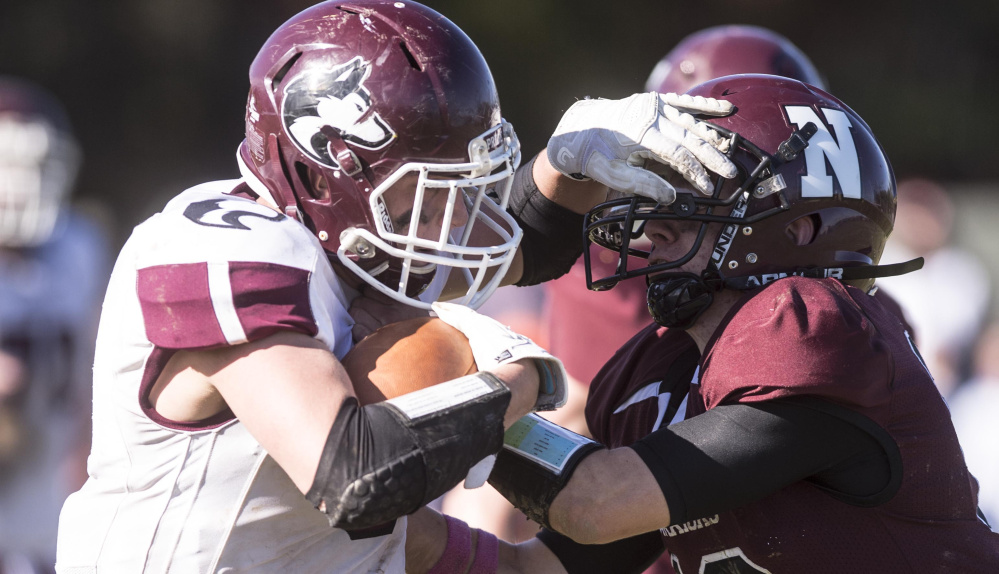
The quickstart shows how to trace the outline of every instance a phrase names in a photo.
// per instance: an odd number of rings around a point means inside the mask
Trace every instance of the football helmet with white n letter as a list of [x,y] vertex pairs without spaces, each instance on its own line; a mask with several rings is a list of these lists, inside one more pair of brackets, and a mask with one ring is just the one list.
[[[399,302],[430,308],[416,298],[442,269],[462,273],[468,285],[461,302],[476,307],[496,288],[513,259],[522,233],[505,210],[513,174],[520,160],[519,145],[511,126],[501,118],[497,91],[487,64],[473,42],[453,23],[432,10],[414,2],[361,0],[322,2],[300,13],[274,31],[251,65],[245,139],[238,152],[242,172],[253,190],[308,227],[317,237],[340,274],[352,274]],[[476,240],[472,230],[486,228],[492,240]],[[441,225],[429,232],[420,229],[431,220]]]
[[[883,247],[893,227],[896,203],[896,181],[885,153],[866,123],[852,110],[829,93],[795,80],[769,75],[733,75],[710,81],[689,90],[688,95],[726,99],[736,108],[729,116],[704,120],[731,140],[729,155],[741,172],[734,180],[717,179],[713,195],[706,197],[692,190],[679,191],[676,201],[667,207],[640,197],[616,200],[599,205],[587,215],[585,235],[589,241],[621,253],[614,274],[595,280],[587,263],[587,283],[592,290],[609,289],[620,280],[639,275],[650,276],[649,305],[655,319],[666,326],[688,327],[711,302],[712,293],[722,288],[742,290],[757,287],[791,274],[819,277],[834,277],[868,290],[876,277],[899,274],[919,268],[920,261],[878,267]],[[646,221],[659,219],[696,221],[700,227],[690,246],[675,246],[676,258],[629,270],[629,254],[644,259],[650,254],[634,247],[631,241],[639,237]],[[706,240],[715,242],[711,258],[700,274],[674,271],[694,257]],[[815,234],[801,245],[787,233],[790,223],[805,217],[811,218]]]

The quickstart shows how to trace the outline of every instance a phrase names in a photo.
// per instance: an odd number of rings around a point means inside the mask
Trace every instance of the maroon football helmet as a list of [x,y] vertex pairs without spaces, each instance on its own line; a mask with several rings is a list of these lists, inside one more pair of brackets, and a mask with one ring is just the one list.
[[[729,155],[741,171],[734,180],[718,179],[712,197],[678,187],[677,201],[665,207],[643,197],[619,199],[596,206],[586,217],[586,237],[594,243],[620,252],[615,274],[594,281],[588,266],[587,283],[592,290],[608,289],[624,278],[653,274],[657,280],[681,277],[699,282],[695,289],[673,294],[686,303],[721,288],[751,289],[790,274],[837,278],[868,289],[874,278],[913,270],[913,265],[877,267],[885,242],[893,227],[896,202],[895,179],[888,160],[867,124],[853,111],[830,94],[795,80],[769,75],[739,75],[720,78],[693,88],[688,94],[727,100],[736,107],[731,116],[703,119],[730,139]],[[630,270],[628,254],[646,259],[650,253],[634,247],[633,241],[641,236],[645,221],[657,219],[700,221],[699,233],[684,257]],[[686,263],[701,247],[705,239],[715,243],[711,260],[699,277],[669,271]],[[789,223],[806,216],[813,218],[816,232],[809,243],[799,246],[785,233]],[[654,305],[654,283],[649,292],[650,311]]]
[[60,102],[51,94],[39,86],[21,79],[0,76],[0,247],[30,247],[46,241],[54,230],[62,203],[71,190],[79,164],[80,152],[72,133],[68,117]]
[[[785,76],[825,89],[822,79],[809,59],[786,38],[769,30],[755,26],[737,25],[725,25],[705,29],[688,36],[656,64],[645,85],[647,91],[684,93],[695,85],[717,77],[741,73],[761,73]],[[645,305],[647,289],[645,283],[637,279],[619,284],[618,300],[625,299],[623,320],[629,322],[633,320],[631,313],[635,306],[630,303]],[[590,246],[589,260],[591,276],[602,277],[616,273],[617,260],[610,261],[612,255],[598,247]],[[552,287],[566,292],[557,295],[584,296],[571,293],[571,283],[561,282]],[[644,241],[647,248],[647,238],[632,240],[632,245],[638,247]],[[632,267],[640,267],[644,264],[638,260],[631,262]],[[585,260],[581,260],[579,273],[583,274]]]
[[[473,42],[455,25],[433,10],[411,1],[356,0],[323,2],[297,14],[271,35],[251,65],[245,139],[238,152],[242,171],[252,189],[304,224],[316,235],[338,271],[349,271],[398,301],[423,307],[429,304],[415,300],[442,268],[456,268],[469,285],[462,302],[476,307],[497,287],[512,260],[522,233],[505,210],[513,173],[519,162],[519,145],[510,125],[502,120],[497,92],[487,64]],[[488,245],[469,246],[476,222],[499,238]],[[441,228],[430,237],[417,232],[429,215],[440,219]],[[398,206],[400,193],[408,205]]]
[[806,55],[786,38],[765,28],[743,25],[723,25],[702,30],[688,36],[657,63],[646,83],[646,91],[683,93],[694,86],[712,79],[733,74],[753,73],[778,75],[798,80],[826,90],[821,76]]

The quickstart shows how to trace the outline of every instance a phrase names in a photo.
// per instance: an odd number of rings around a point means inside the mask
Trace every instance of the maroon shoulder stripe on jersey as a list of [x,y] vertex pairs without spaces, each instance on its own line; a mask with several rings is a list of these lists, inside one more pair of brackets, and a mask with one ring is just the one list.
[[[318,331],[309,300],[309,271],[277,264],[257,262],[229,262],[228,267],[229,284],[218,300],[220,287],[216,286],[216,302],[212,300],[207,262],[155,266],[137,270],[137,292],[142,310],[147,337],[156,346],[169,349],[194,349],[216,347],[229,344],[218,318],[235,315],[247,341],[257,340],[279,331],[292,331],[314,336]],[[216,305],[229,307],[227,315],[226,309],[216,309]]]
[[207,262],[197,263],[164,265],[139,269],[137,273],[137,292],[142,310],[147,338],[156,346],[175,349],[220,346],[225,344],[226,340],[216,318],[209,290]]
[[319,331],[312,312],[309,295],[309,285],[310,271],[276,264],[255,262],[230,262],[229,267],[235,309],[249,341],[255,340],[279,331],[293,331],[315,336]]

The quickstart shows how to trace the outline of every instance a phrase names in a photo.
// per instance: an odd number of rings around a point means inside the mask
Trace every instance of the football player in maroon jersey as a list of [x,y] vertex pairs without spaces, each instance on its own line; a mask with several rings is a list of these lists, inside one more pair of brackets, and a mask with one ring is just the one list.
[[[659,373],[670,368],[671,358],[686,351],[697,355],[693,343],[681,330],[666,335],[666,328],[660,328],[655,348],[648,348],[650,341],[626,363],[616,362],[616,368],[627,368],[632,374],[627,389],[591,384],[600,369],[623,343],[652,323],[647,309],[645,277],[635,277],[621,281],[608,294],[587,290],[585,261],[580,257],[566,275],[543,284],[544,305],[543,322],[551,352],[562,360],[569,376],[569,391],[566,405],[544,417],[577,433],[591,435],[585,413],[588,393],[630,393],[618,403],[632,399],[628,406],[606,418],[599,417],[591,424],[613,427],[612,434],[634,425],[637,412],[650,410],[668,425],[686,394],[692,369],[681,370],[685,376],[675,376],[664,382]],[[645,84],[646,91],[683,93],[695,85],[712,78],[738,73],[767,73],[793,78],[825,89],[823,79],[807,56],[784,36],[761,27],[744,25],[721,25],[702,30],[684,38],[656,64]],[[493,531],[506,540],[513,541],[531,537],[536,527],[494,492],[458,488],[447,495],[445,510]],[[589,246],[590,264],[596,273],[612,273],[617,263],[615,254],[596,246]],[[609,446],[623,446],[631,443],[608,441],[606,432],[599,436]],[[632,441],[648,432],[640,421]]]
[[[589,385],[598,371],[621,344],[650,323],[646,302],[646,285],[643,277],[622,280],[610,294],[597,293],[586,289],[584,261],[580,258],[566,275],[545,284],[548,332],[552,352],[564,362],[570,377],[582,385]],[[645,91],[683,93],[699,83],[722,76],[741,73],[773,74],[793,78],[826,90],[824,80],[808,57],[785,37],[765,28],[745,25],[721,25],[701,30],[684,38],[657,63],[645,83]],[[590,264],[597,273],[612,273],[617,260],[611,254],[593,245],[590,249]],[[581,397],[577,402],[570,396],[567,408],[582,409],[585,402]]]
[[[548,338],[551,352],[563,361],[572,383],[589,386],[590,392],[598,395],[591,405],[606,403],[599,395],[614,394],[619,405],[629,401],[629,406],[604,416],[592,413],[587,418],[587,424],[605,428],[598,435],[608,446],[624,446],[651,430],[641,426],[628,433],[630,440],[620,442],[623,433],[633,425],[634,411],[651,410],[662,424],[669,424],[685,396],[692,369],[681,366],[665,382],[659,373],[670,369],[670,357],[689,351],[695,353],[692,340],[681,332],[667,333],[664,327],[653,327],[647,310],[645,278],[640,276],[622,280],[607,294],[586,289],[586,265],[581,258],[566,275],[545,284]],[[657,63],[646,82],[645,89],[649,91],[682,93],[702,82],[722,76],[743,73],[774,74],[798,80],[825,90],[825,81],[808,57],[785,37],[762,27],[743,25],[721,25],[701,30],[683,39]],[[628,368],[631,373],[628,388],[590,383],[602,380],[598,373],[623,342],[647,328],[656,331],[655,338],[663,340],[654,348],[636,354],[631,346],[630,361],[614,360],[615,369]],[[592,244],[589,248],[589,264],[595,274],[612,274],[618,261],[614,254]],[[553,414],[556,422],[575,420],[579,417],[566,413],[567,409],[582,410],[587,401],[570,394],[567,406]],[[881,290],[874,294],[903,318],[901,307]],[[643,349],[652,343],[652,338],[646,337]],[[620,436],[613,442],[609,433]]]
[[[696,354],[667,360],[678,370],[694,370],[683,420],[667,426],[648,413],[645,433],[628,447],[608,449],[532,417],[511,427],[490,482],[545,529],[534,540],[515,547],[501,546],[501,561],[527,572],[639,572],[665,550],[675,572],[994,572],[999,566],[999,538],[977,512],[977,484],[967,469],[945,405],[902,322],[870,294],[875,278],[918,270],[921,261],[879,266],[879,258],[895,217],[895,180],[888,160],[866,123],[841,101],[816,87],[774,76],[744,75],[719,78],[692,89],[690,95],[726,99],[732,106],[729,116],[705,119],[730,141],[729,156],[740,166],[740,176],[729,182],[719,179],[712,194],[681,188],[672,205],[632,197],[601,204],[586,216],[589,241],[616,252],[618,264],[610,277],[590,277],[592,286],[608,289],[623,278],[647,276],[649,309],[658,324],[685,333],[696,343]],[[642,332],[617,355],[640,353],[651,332]],[[604,416],[629,405],[618,401],[591,406]],[[653,242],[648,252],[631,243],[643,232]],[[618,369],[619,387],[626,388],[633,373]],[[639,268],[630,265],[629,254],[648,261]],[[664,380],[683,373],[662,372]]]

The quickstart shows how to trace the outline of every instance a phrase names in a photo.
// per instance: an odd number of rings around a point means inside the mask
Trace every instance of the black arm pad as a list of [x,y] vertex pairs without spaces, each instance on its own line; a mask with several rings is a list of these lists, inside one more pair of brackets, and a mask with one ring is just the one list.
[[702,414],[658,430],[630,445],[649,468],[661,488],[669,508],[671,524],[680,524],[752,502],[795,482],[805,480],[845,503],[867,507],[881,505],[895,495],[901,483],[901,456],[896,443],[886,431],[868,418],[845,407],[812,397],[797,397],[746,404],[720,405]]
[[576,542],[564,535],[548,529],[543,529],[535,536],[549,548],[569,574],[604,574],[610,572],[619,574],[642,573],[662,554],[665,549],[660,532],[658,530],[604,544],[587,545]]
[[413,512],[438,497],[462,480],[471,466],[502,448],[503,418],[510,400],[510,390],[498,379],[488,372],[482,372],[360,408],[355,398],[348,398],[342,405],[329,433],[312,486],[306,496],[309,501],[332,517],[334,526],[348,530],[368,528]]
[[[504,445],[498,455],[488,482],[515,507],[536,523],[551,529],[548,519],[550,505],[571,477],[578,464],[588,455],[603,448],[600,444],[561,427],[536,415],[531,414],[524,417],[508,430],[504,437]],[[537,457],[555,464],[549,465],[538,462]]]
[[581,254],[583,247],[582,234],[584,215],[575,213],[550,200],[541,193],[533,179],[533,167],[536,157],[516,171],[507,210],[524,232],[520,247],[523,258],[523,273],[516,285],[521,286],[535,285],[560,277],[568,272]]

